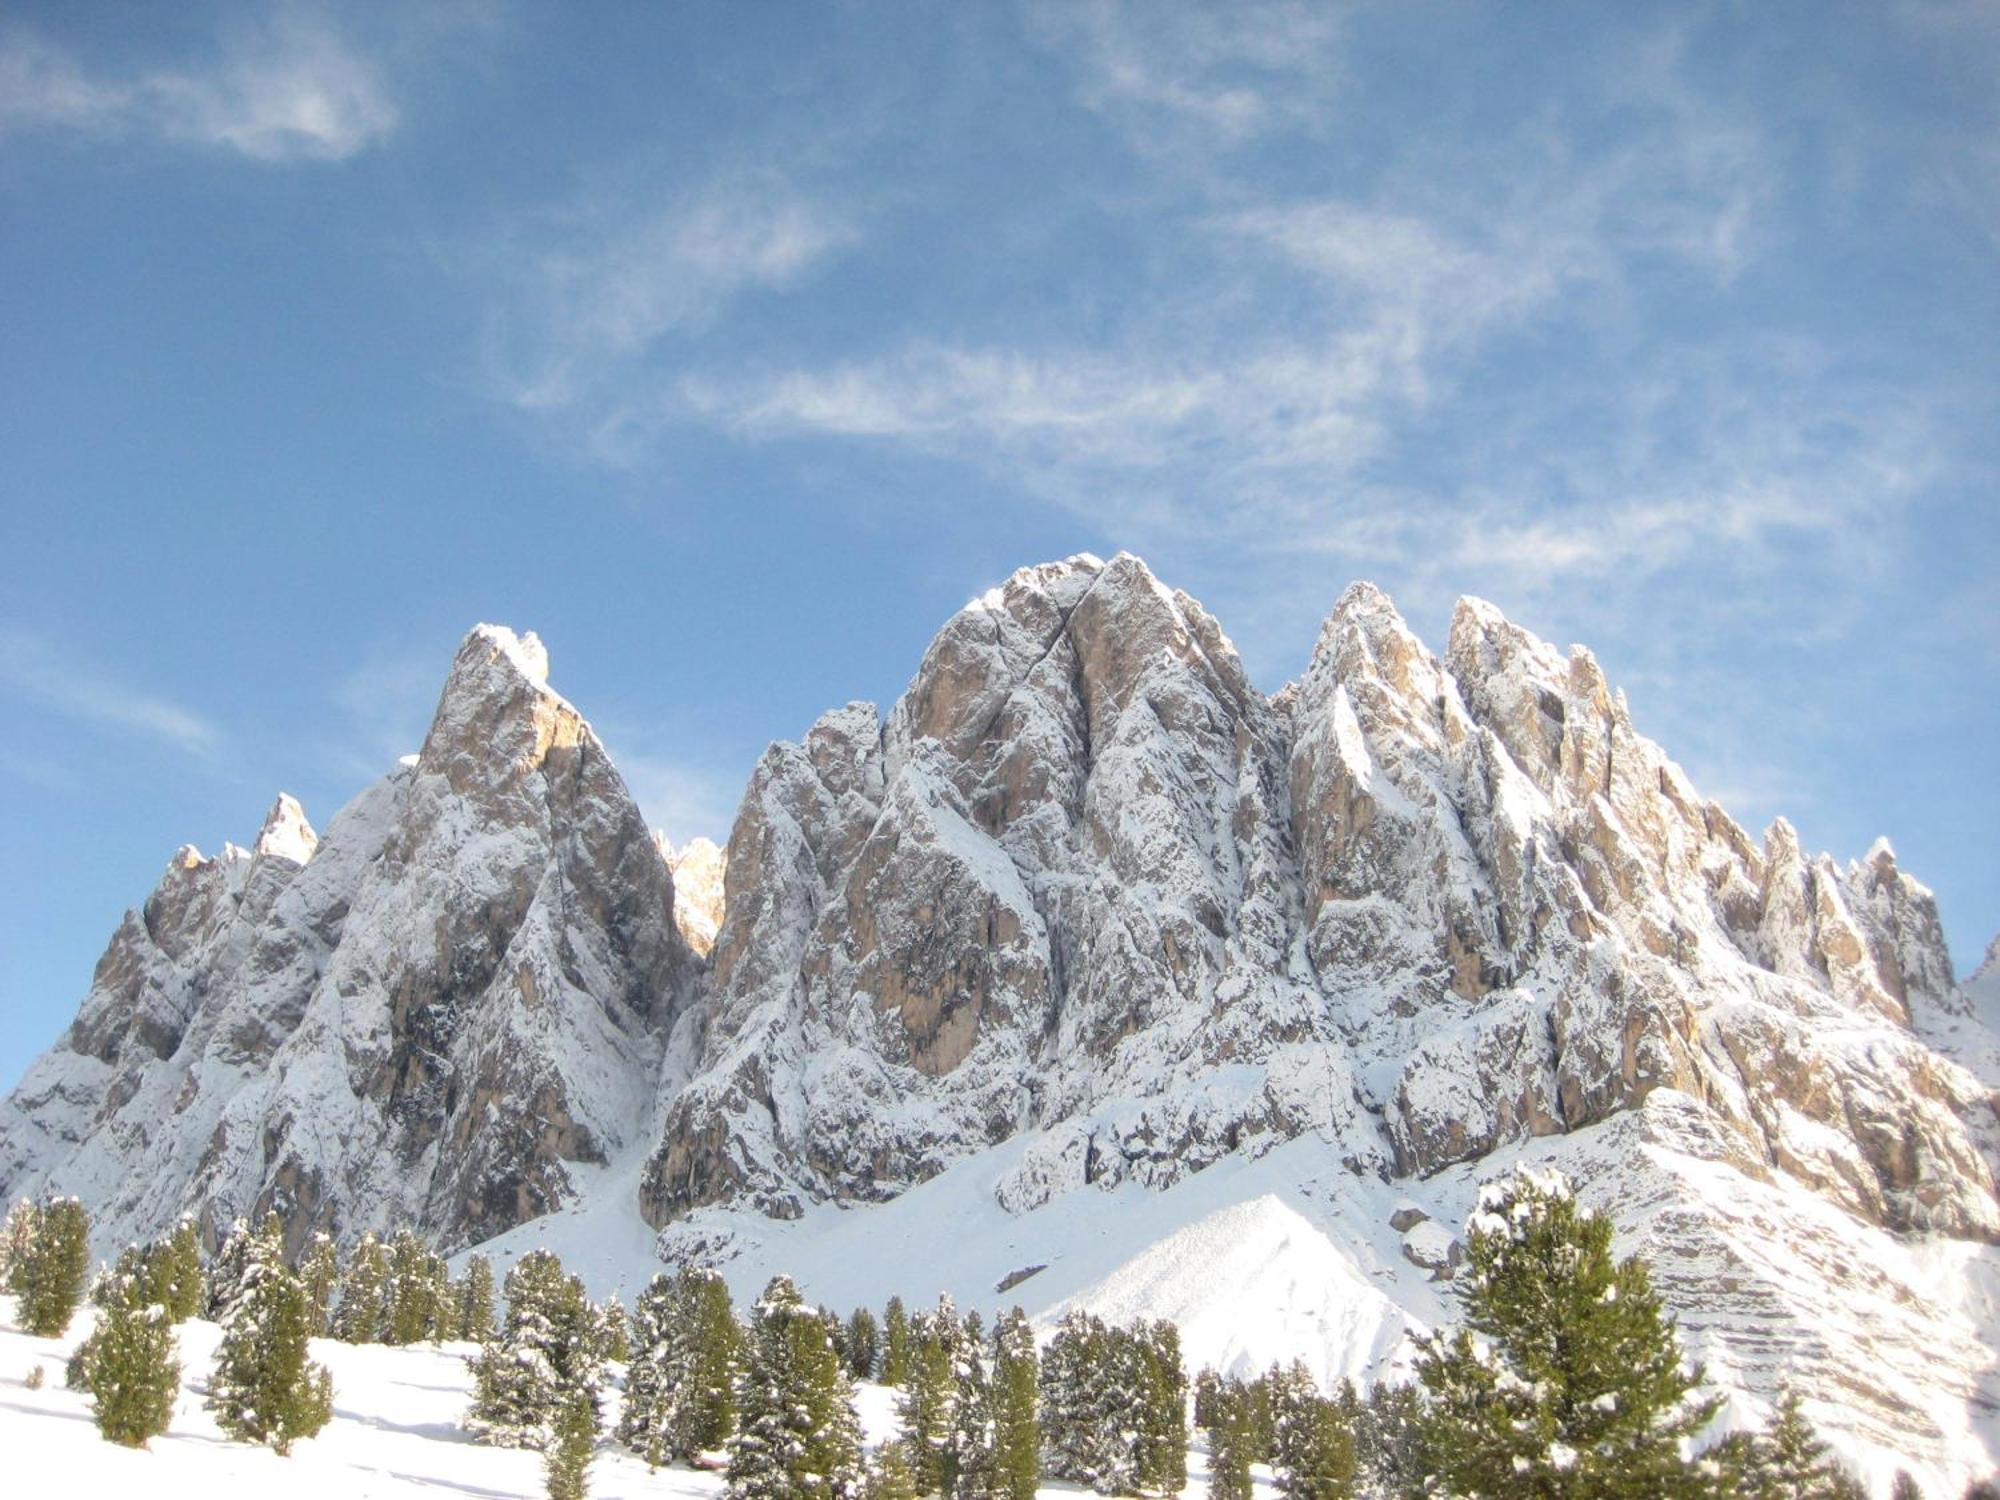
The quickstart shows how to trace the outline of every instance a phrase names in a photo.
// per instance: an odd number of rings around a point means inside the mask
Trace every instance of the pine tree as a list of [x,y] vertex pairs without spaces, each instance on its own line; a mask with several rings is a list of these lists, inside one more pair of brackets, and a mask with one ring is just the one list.
[[1866,1490],[1834,1459],[1806,1419],[1797,1393],[1788,1387],[1781,1392],[1771,1425],[1762,1433],[1732,1433],[1706,1455],[1718,1475],[1722,1492],[1748,1500],[1844,1500],[1865,1496]]
[[242,1218],[236,1219],[218,1252],[209,1276],[204,1305],[207,1319],[226,1324],[246,1289],[249,1267],[254,1264],[269,1262],[284,1263],[282,1223],[275,1213],[267,1213],[254,1229]]
[[1102,1410],[1099,1375],[1109,1334],[1102,1321],[1079,1310],[1064,1316],[1047,1347],[1041,1363],[1039,1389],[1044,1467],[1051,1477],[1094,1486],[1108,1470],[1108,1435],[1101,1424]]
[[108,1440],[128,1447],[144,1447],[152,1436],[165,1432],[171,1419],[180,1379],[173,1320],[168,1309],[155,1301],[143,1275],[128,1269],[105,1278],[92,1297],[100,1309],[95,1329],[77,1350],[73,1359],[79,1386],[91,1394],[98,1431]]
[[409,1345],[434,1337],[441,1321],[437,1268],[441,1267],[427,1246],[413,1233],[404,1229],[393,1235],[387,1247],[388,1275],[382,1341],[393,1346]]
[[1209,1500],[1252,1500],[1251,1451],[1255,1440],[1254,1421],[1249,1394],[1242,1382],[1224,1381],[1205,1370],[1206,1382],[1197,1381],[1197,1420],[1208,1434],[1210,1453]]
[[918,1493],[904,1446],[899,1440],[881,1444],[868,1463],[860,1500],[918,1500]]
[[629,1364],[631,1356],[628,1316],[623,1305],[615,1296],[605,1300],[595,1308],[602,1358],[609,1363]]
[[1138,1376],[1137,1418],[1131,1465],[1137,1488],[1176,1495],[1186,1484],[1186,1378],[1176,1325],[1163,1320],[1133,1328],[1130,1341]]
[[734,1426],[734,1389],[742,1338],[730,1306],[726,1284],[712,1271],[686,1268],[675,1277],[656,1276],[635,1301],[631,1322],[631,1353],[618,1441],[656,1466],[670,1460],[690,1460],[722,1446]]
[[294,1442],[317,1434],[332,1417],[332,1390],[329,1372],[308,1357],[313,1315],[308,1293],[299,1278],[283,1263],[280,1235],[261,1230],[249,1237],[206,1402],[224,1433],[240,1440],[269,1444],[280,1456],[288,1455]]
[[487,1257],[476,1255],[470,1258],[456,1292],[457,1323],[455,1336],[461,1340],[483,1344],[491,1341],[495,1333],[495,1288],[491,1264]]
[[18,1291],[13,1282],[14,1268],[24,1261],[34,1237],[39,1211],[37,1204],[24,1196],[11,1207],[4,1229],[0,1233],[0,1290]]
[[24,1331],[39,1337],[59,1337],[65,1332],[83,1296],[89,1267],[89,1220],[80,1202],[73,1198],[50,1198],[36,1208],[26,1243],[10,1270],[10,1283],[17,1298],[17,1312]]
[[1039,1476],[1041,1444],[1038,1411],[1038,1362],[1032,1329],[1024,1312],[1017,1306],[1000,1316],[994,1329],[991,1362],[991,1393],[993,1436],[993,1489],[1000,1500],[1034,1500]]
[[993,1393],[989,1352],[984,1343],[982,1323],[976,1311],[966,1316],[952,1356],[952,1428],[946,1474],[946,1492],[957,1500],[996,1500]]
[[1892,1485],[1890,1493],[1890,1500],[1924,1500],[1923,1492],[1913,1476],[1906,1471],[1899,1470]]
[[1288,1500],[1343,1500],[1354,1493],[1355,1447],[1349,1420],[1339,1404],[1321,1395],[1305,1366],[1295,1363],[1271,1398],[1276,1424],[1274,1464],[1280,1493]]
[[539,1249],[523,1257],[508,1274],[505,1286],[509,1310],[501,1339],[484,1347],[470,1362],[475,1379],[474,1402],[464,1422],[476,1441],[498,1446],[547,1448],[565,1400],[578,1391],[594,1396],[602,1371],[601,1329],[579,1279],[566,1275],[557,1256]]
[[908,1380],[909,1326],[904,1304],[899,1296],[892,1296],[886,1305],[883,1326],[883,1347],[881,1383],[893,1387],[901,1387]]
[[873,1313],[865,1307],[857,1307],[850,1316],[845,1335],[844,1350],[847,1368],[852,1378],[858,1381],[873,1380],[880,1355],[880,1332]]
[[908,1327],[907,1377],[899,1407],[904,1442],[910,1458],[913,1477],[921,1494],[950,1495],[955,1464],[956,1378],[963,1330],[950,1297],[941,1295],[937,1309],[917,1314]]
[[299,1267],[299,1275],[306,1292],[315,1336],[327,1336],[332,1332],[334,1299],[339,1283],[339,1271],[337,1249],[331,1236],[324,1232],[316,1232],[309,1244]]
[[818,1316],[805,1307],[790,1279],[781,1276],[771,1281],[755,1311],[741,1390],[740,1423],[729,1445],[728,1494],[731,1500],[856,1500],[863,1484],[858,1421],[853,1410],[851,1386]]
[[1424,1414],[1421,1396],[1412,1385],[1383,1383],[1373,1386],[1355,1417],[1355,1440],[1358,1489],[1365,1495],[1398,1496],[1416,1492],[1430,1466],[1424,1449]]
[[151,1299],[165,1309],[173,1323],[184,1322],[199,1315],[205,1302],[206,1292],[198,1228],[193,1218],[184,1215],[166,1238],[152,1246],[147,1257]]
[[1521,1169],[1507,1182],[1486,1186],[1468,1226],[1467,1328],[1430,1339],[1419,1361],[1419,1375],[1430,1396],[1430,1447],[1447,1488],[1528,1496],[1621,1492],[1668,1493],[1689,1483],[1679,1446],[1707,1423],[1719,1404],[1697,1394],[1701,1376],[1684,1368],[1673,1322],[1663,1314],[1644,1266],[1636,1257],[1613,1263],[1610,1220],[1581,1210],[1561,1174]]
[[382,1342],[388,1309],[389,1279],[389,1255],[373,1232],[364,1235],[355,1248],[341,1288],[339,1305],[334,1318],[334,1337],[353,1345]]
[[553,1423],[553,1432],[544,1454],[546,1482],[549,1500],[584,1500],[588,1490],[588,1468],[594,1453],[600,1425],[600,1414],[593,1392],[574,1387],[563,1397]]

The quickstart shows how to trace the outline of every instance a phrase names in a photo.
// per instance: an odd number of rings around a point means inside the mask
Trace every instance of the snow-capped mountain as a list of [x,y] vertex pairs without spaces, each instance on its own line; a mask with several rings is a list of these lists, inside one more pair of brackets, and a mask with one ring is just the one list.
[[[1257,1297],[1335,1261],[1372,1310],[1214,1323],[1196,1357],[1266,1359],[1291,1337],[1327,1372],[1381,1369],[1397,1322],[1449,1315],[1439,1287],[1478,1179],[1525,1155],[1565,1166],[1650,1257],[1699,1355],[1752,1402],[1794,1378],[1852,1452],[1960,1478],[1992,1467],[1982,1423],[2000,1407],[1994,962],[1959,990],[1931,896],[1881,843],[1855,865],[1808,857],[1782,820],[1755,842],[1643,736],[1587,651],[1557,652],[1477,600],[1460,603],[1441,658],[1365,583],[1343,594],[1300,682],[1259,693],[1215,619],[1125,555],[1026,568],[952,618],[889,713],[850,703],[760,759],[725,850],[651,835],[588,724],[550,689],[536,640],[482,625],[462,646],[422,752],[343,810],[319,842],[284,798],[251,852],[182,853],[112,940],[76,1022],[0,1110],[0,1185],[78,1191],[112,1238],[155,1231],[186,1205],[217,1219],[277,1203],[299,1232],[419,1223],[451,1247],[589,1221],[596,1243],[633,1243],[640,1214],[666,1254],[733,1254],[743,1277],[785,1264],[818,1296],[984,1291],[1032,1258],[1072,1257],[1007,1300],[1184,1303],[1211,1273]],[[1293,1247],[1254,1273],[1230,1269],[1266,1230]]]

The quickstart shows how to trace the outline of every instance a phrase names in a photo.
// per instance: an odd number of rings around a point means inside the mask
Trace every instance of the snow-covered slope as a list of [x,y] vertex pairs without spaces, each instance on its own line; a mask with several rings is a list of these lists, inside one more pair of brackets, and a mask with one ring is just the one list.
[[113,940],[74,1027],[0,1110],[0,1186],[79,1191],[120,1235],[157,1228],[185,1203],[222,1215],[274,1202],[342,1232],[410,1220],[458,1247],[504,1230],[503,1253],[546,1241],[630,1291],[659,1256],[725,1258],[740,1295],[780,1268],[839,1305],[948,1288],[963,1301],[1017,1297],[1046,1317],[1068,1302],[1181,1317],[1201,1358],[1230,1364],[1301,1355],[1327,1375],[1394,1369],[1408,1328],[1450,1315],[1441,1280],[1476,1182],[1526,1153],[1559,1161],[1651,1254],[1693,1340],[1754,1412],[1789,1371],[1856,1453],[1899,1454],[1937,1476],[1984,1471],[1999,1336],[1987,1292],[1999,1227],[1994,966],[1956,987],[1933,899],[1882,842],[1852,865],[1807,855],[1782,819],[1754,841],[1643,735],[1587,650],[1556,651],[1478,600],[1460,602],[1442,656],[1420,643],[1381,591],[1359,583],[1340,596],[1302,679],[1270,697],[1254,689],[1217,621],[1125,554],[1025,568],[948,621],[892,709],[850,703],[759,760],[725,851],[655,841],[577,711],[547,689],[540,645],[485,626],[466,639],[422,755],[357,800],[315,846],[296,805],[281,802],[255,852],[182,856]]

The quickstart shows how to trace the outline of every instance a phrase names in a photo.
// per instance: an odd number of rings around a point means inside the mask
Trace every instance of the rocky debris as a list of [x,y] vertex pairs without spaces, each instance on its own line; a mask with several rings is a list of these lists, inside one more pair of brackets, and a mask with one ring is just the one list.
[[1403,1232],[1400,1247],[1404,1260],[1428,1272],[1433,1281],[1445,1281],[1453,1278],[1464,1259],[1464,1245],[1449,1230],[1433,1221],[1427,1220],[1411,1226]]

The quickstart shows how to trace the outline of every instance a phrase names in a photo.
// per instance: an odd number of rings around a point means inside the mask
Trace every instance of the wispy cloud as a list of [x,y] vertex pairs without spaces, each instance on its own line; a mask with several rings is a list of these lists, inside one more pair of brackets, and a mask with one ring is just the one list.
[[1091,109],[1126,118],[1157,144],[1157,127],[1162,118],[1234,143],[1276,128],[1322,123],[1338,63],[1342,18],[1338,8],[1289,0],[1250,0],[1224,8],[1167,6],[1136,0],[1094,0],[1086,4],[1036,3],[1029,8],[1031,28],[1044,44],[1068,57],[1078,72],[1080,98]]
[[219,749],[222,734],[211,721],[177,702],[133,687],[83,661],[31,631],[0,626],[0,683],[21,699],[98,728],[156,739],[192,756],[205,757]]
[[786,290],[860,237],[850,216],[799,191],[780,174],[762,170],[729,174],[636,211],[626,194],[596,196],[522,226],[473,260],[504,289],[489,330],[488,355],[492,375],[509,401],[525,409],[566,408],[628,381],[637,365],[663,341],[710,327],[746,294]]
[[613,759],[649,826],[663,833],[678,847],[695,837],[707,837],[719,844],[727,843],[743,788],[742,781],[673,757],[634,748],[634,743],[645,744],[646,736],[622,736],[617,729],[599,726]]
[[125,78],[94,75],[70,53],[34,33],[19,31],[0,39],[0,131],[67,129],[98,136],[145,135],[233,152],[263,162],[344,160],[386,139],[398,124],[398,112],[378,66],[351,46],[326,22],[300,9],[283,9],[259,26],[226,31],[213,54],[191,66],[156,69]]

